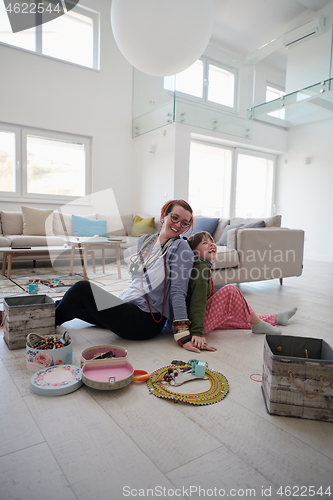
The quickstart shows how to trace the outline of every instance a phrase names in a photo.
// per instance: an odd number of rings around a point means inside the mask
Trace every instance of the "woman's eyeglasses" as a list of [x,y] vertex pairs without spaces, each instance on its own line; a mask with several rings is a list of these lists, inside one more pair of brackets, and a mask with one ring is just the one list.
[[181,220],[179,216],[178,215],[173,213],[169,213],[171,221],[174,223],[176,223],[180,222],[180,224],[182,228],[186,228],[190,227],[191,223],[185,220]]

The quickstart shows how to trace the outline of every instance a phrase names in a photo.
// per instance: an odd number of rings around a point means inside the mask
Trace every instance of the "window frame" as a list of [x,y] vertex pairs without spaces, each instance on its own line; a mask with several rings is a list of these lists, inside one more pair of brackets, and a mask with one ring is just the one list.
[[[273,154],[254,149],[248,149],[240,146],[232,145],[222,142],[220,143],[191,138],[190,144],[195,143],[199,143],[211,147],[216,147],[232,151],[231,166],[230,193],[229,194],[229,209],[227,215],[222,215],[221,218],[232,219],[236,217],[235,212],[236,208],[237,168],[238,155],[240,154],[262,158],[273,161],[272,188],[272,195],[271,200],[270,213],[267,217],[275,215],[276,205],[276,186],[277,164],[277,156]],[[188,192],[189,188],[190,180],[188,176]],[[223,213],[222,209],[223,205],[221,203],[221,213]],[[203,216],[210,215],[202,213]],[[190,175],[190,167],[188,172]],[[244,216],[236,216],[240,218]],[[189,191],[188,193],[188,199],[189,197]]]
[[[0,122],[0,130],[5,132],[7,131],[15,133],[15,186],[16,188],[14,192],[0,191],[0,196],[3,201],[22,201],[39,202],[43,203],[47,202],[66,203],[87,196],[91,193],[92,179],[91,156],[91,137],[65,133],[30,127],[19,126]],[[27,192],[27,135],[32,135],[49,139],[58,140],[66,142],[76,142],[84,144],[85,152],[85,193],[79,196],[54,195],[50,194],[30,193]]]
[[43,25],[39,25],[35,27],[35,49],[33,50],[8,43],[0,40],[0,45],[1,45],[36,55],[65,63],[70,64],[91,70],[98,71],[100,70],[100,13],[82,5],[78,4],[68,12],[77,12],[77,13],[91,18],[93,23],[93,66],[88,66],[77,63],[53,56],[48,55],[43,53]]
[[[168,91],[181,99],[197,103],[213,109],[217,109],[233,113],[237,113],[239,72],[237,68],[229,66],[221,62],[205,56],[203,56],[198,59],[203,62],[203,80],[202,82],[203,94],[202,98],[198,97],[182,92],[176,90],[176,79],[177,75],[174,75],[174,89],[173,91],[166,89],[163,82],[164,90]],[[234,75],[234,87],[233,106],[228,106],[209,100],[208,101],[209,78],[209,65],[215,66]]]
[[273,162],[272,183],[272,192],[270,208],[270,213],[267,217],[274,215],[275,207],[276,175],[277,156],[275,155],[256,150],[248,149],[240,147],[235,147],[234,158],[234,167],[233,171],[234,175],[234,180],[233,178],[234,185],[232,191],[232,217],[244,217],[242,216],[236,216],[236,205],[237,183],[238,155],[243,155],[257,157],[272,161]]

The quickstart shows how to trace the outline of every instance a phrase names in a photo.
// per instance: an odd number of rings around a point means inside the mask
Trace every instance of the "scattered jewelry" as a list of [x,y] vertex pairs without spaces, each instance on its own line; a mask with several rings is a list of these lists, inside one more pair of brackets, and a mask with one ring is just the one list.
[[[204,376],[193,373],[196,367],[203,368],[196,364],[197,360],[191,360],[186,364],[182,362],[178,365],[173,364],[159,369],[151,374],[147,382],[149,392],[157,397],[173,400],[175,402],[183,402],[195,405],[209,405],[220,401],[225,397],[229,390],[229,385],[225,376],[218,372],[208,369],[206,364]],[[178,381],[183,377],[184,380],[181,383],[200,378],[210,380],[210,388],[203,392],[191,394],[172,392],[171,387],[177,385],[181,385]]]

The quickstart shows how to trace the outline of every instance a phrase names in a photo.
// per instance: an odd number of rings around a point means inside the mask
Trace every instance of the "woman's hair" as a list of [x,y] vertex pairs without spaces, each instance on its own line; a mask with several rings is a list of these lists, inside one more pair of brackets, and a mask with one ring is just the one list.
[[178,205],[185,209],[186,211],[190,212],[191,216],[190,221],[189,220],[190,226],[188,227],[193,227],[194,219],[193,210],[189,204],[184,200],[180,199],[181,200],[171,200],[165,203],[161,209],[161,219],[170,213],[175,205]]
[[210,233],[206,231],[200,231],[202,232],[198,232],[188,238],[188,243],[193,252],[202,241],[204,236],[208,238],[213,242],[215,242],[214,239]]

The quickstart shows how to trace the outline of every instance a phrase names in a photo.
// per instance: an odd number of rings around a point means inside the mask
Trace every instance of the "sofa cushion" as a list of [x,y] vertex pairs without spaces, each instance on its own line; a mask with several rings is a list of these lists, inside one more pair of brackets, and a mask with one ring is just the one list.
[[10,241],[11,246],[29,246],[33,247],[44,246],[63,246],[65,242],[64,237],[48,236],[41,236],[13,235],[9,235],[8,238]]
[[2,230],[4,235],[14,235],[18,234],[22,235],[23,231],[23,216],[21,211],[1,211]]
[[227,244],[228,231],[229,231],[232,229],[237,228],[243,226],[243,224],[228,224],[225,228],[220,238],[216,243],[217,246],[226,246]]
[[227,245],[228,241],[228,233],[231,229],[240,228],[244,229],[245,228],[256,228],[265,227],[265,221],[263,220],[259,220],[251,222],[250,222],[246,224],[227,225],[220,239],[216,244],[222,246]]
[[262,221],[262,219],[265,223],[265,227],[281,227],[281,222],[282,216],[280,215],[276,215],[271,217],[253,218],[249,218],[245,219],[239,217],[231,219],[230,224],[234,225],[237,224],[246,224],[254,222]]
[[219,218],[206,217],[196,217],[192,233],[193,234],[198,233],[196,232],[206,231],[212,235],[214,234],[218,224],[219,220]]
[[0,236],[0,247],[9,247],[11,246],[11,242],[10,239],[7,238],[1,235]]
[[[58,211],[54,211],[53,216],[53,230],[55,236],[62,236],[64,235],[69,236],[73,236],[72,214],[65,213]],[[96,213],[92,213],[94,214],[89,214],[81,215],[81,217],[88,219],[96,220]]]
[[145,219],[142,218],[138,215],[136,215],[133,222],[132,233],[131,231],[131,236],[135,237],[139,237],[143,235],[152,234],[155,232],[155,221],[154,217],[145,218]]
[[92,237],[96,235],[106,236],[107,232],[107,225],[106,220],[93,220],[86,218],[74,215],[72,215],[73,236],[80,237]]
[[133,218],[134,220],[133,214],[124,214],[126,215],[121,215],[121,217],[123,225],[125,231],[124,234],[127,235],[131,235],[133,223]]
[[223,232],[225,228],[229,223],[230,225],[230,219],[226,219],[220,218],[215,231],[213,235],[215,241],[218,241],[222,235]]
[[107,225],[107,231],[108,235],[119,236],[124,236],[126,233],[122,219],[120,215],[108,215],[97,213],[96,215],[96,219],[99,220],[105,220]]
[[23,224],[23,235],[44,236],[53,236],[53,210],[41,209],[31,208],[33,207],[22,206]]
[[239,266],[239,257],[237,251],[233,249],[226,247],[218,247],[216,257],[212,265],[212,269],[218,269],[233,268]]

